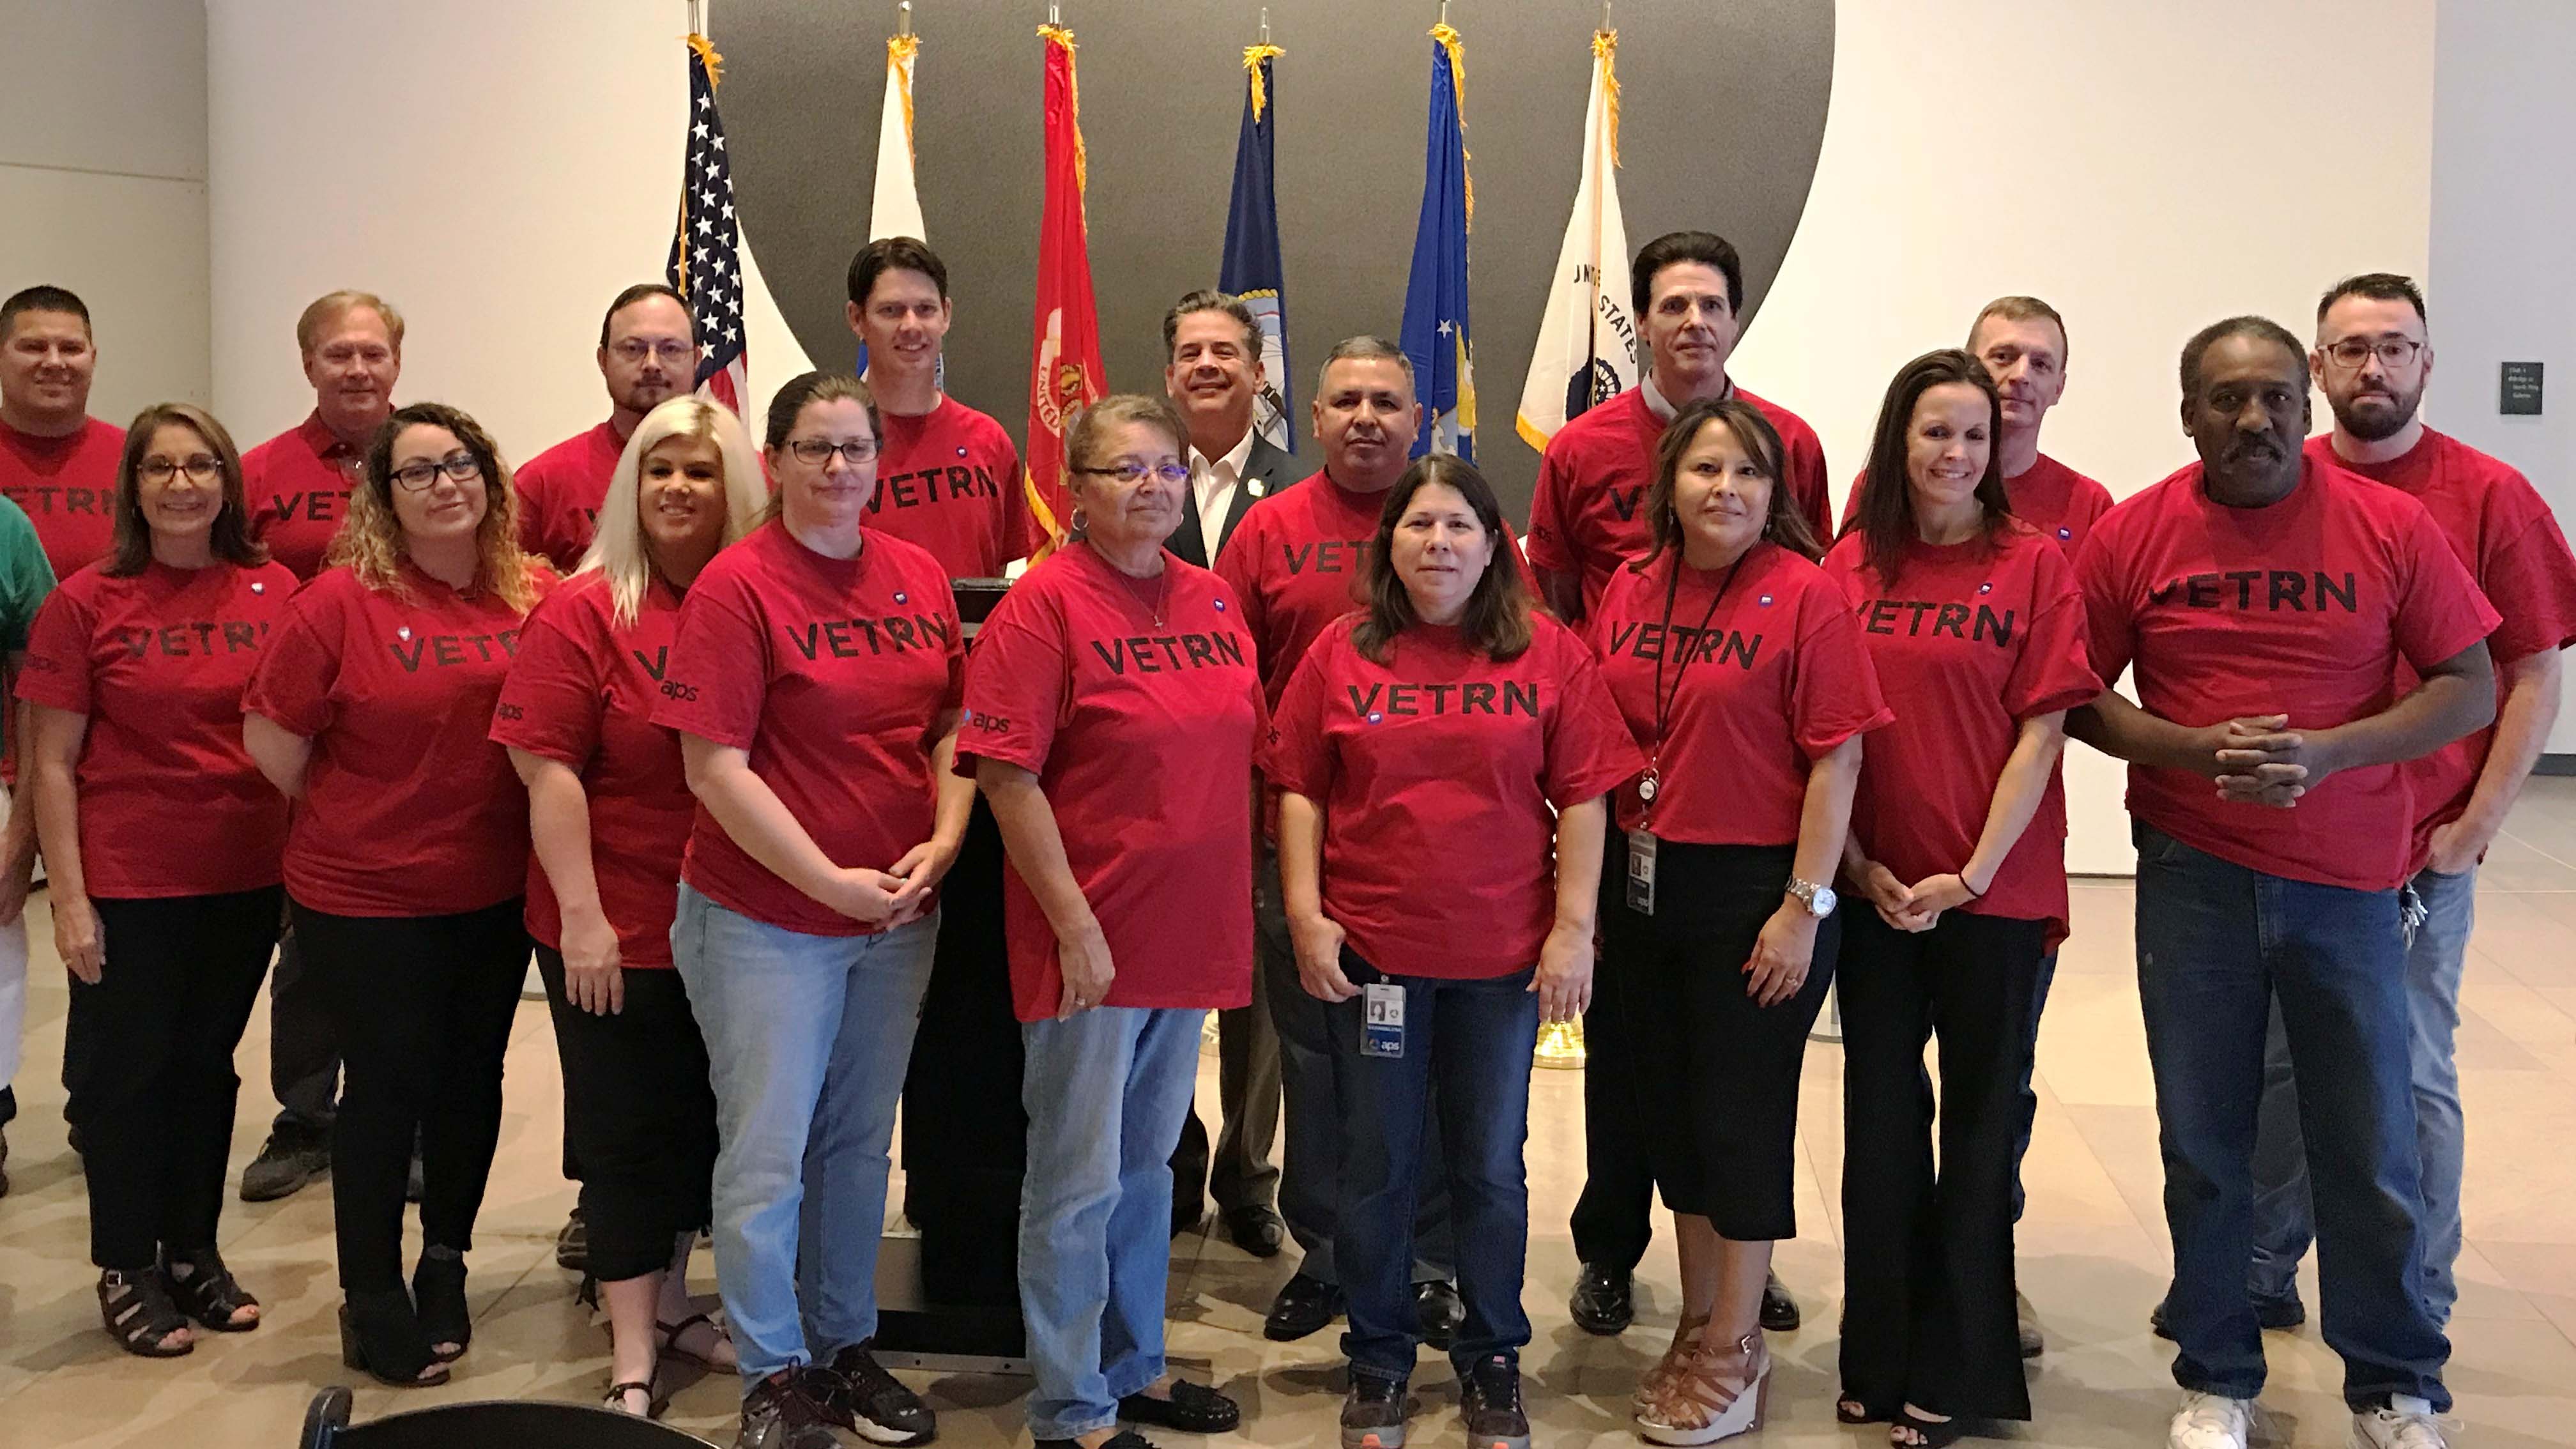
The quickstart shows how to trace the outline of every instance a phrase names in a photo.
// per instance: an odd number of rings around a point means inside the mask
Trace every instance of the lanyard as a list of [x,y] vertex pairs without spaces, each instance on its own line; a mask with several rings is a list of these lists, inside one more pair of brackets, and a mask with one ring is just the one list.
[[1664,634],[1663,645],[1657,652],[1654,686],[1654,731],[1648,767],[1639,781],[1639,801],[1650,806],[1660,792],[1659,755],[1667,733],[1671,708],[1676,703],[1689,662],[1703,650],[1708,626],[1752,549],[1748,549],[1730,566],[1715,591],[1691,643],[1685,646],[1682,658],[1676,664],[1672,689],[1667,693],[1663,681],[1663,662],[1675,642],[1672,622],[1684,560],[1676,548],[1672,572],[1668,578],[1662,625]]

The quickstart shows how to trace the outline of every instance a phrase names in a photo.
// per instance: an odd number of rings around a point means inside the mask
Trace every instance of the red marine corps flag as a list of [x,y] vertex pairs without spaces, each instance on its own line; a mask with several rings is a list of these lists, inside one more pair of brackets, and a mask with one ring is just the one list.
[[1062,438],[1069,415],[1106,393],[1087,243],[1084,206],[1085,158],[1079,128],[1073,33],[1062,26],[1046,25],[1037,32],[1046,45],[1044,196],[1037,276],[1025,487],[1031,512],[1053,539],[1061,540],[1070,521]]

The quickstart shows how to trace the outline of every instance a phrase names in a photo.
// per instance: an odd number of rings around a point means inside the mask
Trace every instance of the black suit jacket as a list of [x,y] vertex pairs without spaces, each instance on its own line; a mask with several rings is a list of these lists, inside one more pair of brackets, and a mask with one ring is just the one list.
[[[1309,473],[1290,455],[1256,434],[1246,459],[1244,471],[1232,495],[1220,530],[1219,547],[1220,552],[1252,504],[1297,482]],[[1206,557],[1193,496],[1185,508],[1185,521],[1166,543],[1169,551],[1182,560],[1202,567],[1212,567],[1213,559]]]

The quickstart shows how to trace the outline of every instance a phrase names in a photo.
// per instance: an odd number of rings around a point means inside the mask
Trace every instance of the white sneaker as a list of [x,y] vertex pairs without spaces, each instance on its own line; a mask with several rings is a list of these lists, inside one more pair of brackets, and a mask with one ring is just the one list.
[[2348,1441],[2350,1449],[2448,1449],[2448,1442],[2439,1421],[2424,1398],[2392,1394],[2390,1407],[2355,1413]]
[[2182,1406],[2170,1422],[2168,1449],[2247,1449],[2252,1423],[2253,1401],[2200,1392],[2187,1392]]

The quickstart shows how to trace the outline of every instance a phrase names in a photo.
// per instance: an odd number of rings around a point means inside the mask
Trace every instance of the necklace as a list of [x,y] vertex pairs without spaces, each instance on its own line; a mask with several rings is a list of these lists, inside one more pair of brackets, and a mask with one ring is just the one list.
[[[1144,586],[1147,581],[1136,578],[1110,564],[1109,571],[1136,602],[1148,611],[1154,628],[1164,628],[1164,612],[1171,572],[1168,566],[1152,577],[1150,594]],[[1102,555],[1101,562],[1107,566],[1110,562]]]

